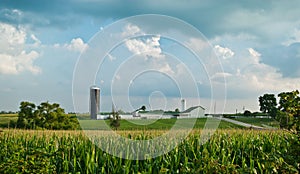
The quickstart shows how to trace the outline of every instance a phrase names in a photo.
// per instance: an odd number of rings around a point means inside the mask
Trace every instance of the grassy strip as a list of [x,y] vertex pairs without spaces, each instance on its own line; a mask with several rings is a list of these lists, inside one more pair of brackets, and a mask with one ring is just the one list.
[[278,128],[280,127],[279,122],[271,118],[263,118],[247,117],[242,117],[238,118],[234,118],[234,120],[240,121],[246,123],[262,127],[269,126],[273,127]]

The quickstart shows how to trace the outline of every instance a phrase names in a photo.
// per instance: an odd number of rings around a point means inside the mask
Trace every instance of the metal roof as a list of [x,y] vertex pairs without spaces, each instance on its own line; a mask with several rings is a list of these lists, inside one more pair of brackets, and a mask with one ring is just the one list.
[[194,110],[198,108],[202,108],[204,110],[206,109],[201,106],[194,106],[192,107],[191,107],[186,110],[180,113],[189,113]]

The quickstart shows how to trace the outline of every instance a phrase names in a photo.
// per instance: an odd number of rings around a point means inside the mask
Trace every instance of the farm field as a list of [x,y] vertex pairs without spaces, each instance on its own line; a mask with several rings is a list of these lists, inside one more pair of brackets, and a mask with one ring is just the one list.
[[[147,119],[149,120],[120,120],[120,126],[117,130],[167,130],[171,129],[174,124],[176,123],[177,119],[165,119],[153,120]],[[218,128],[222,129],[237,128],[241,128],[243,127],[224,121],[220,121],[216,119],[212,118],[198,118],[193,126],[192,124],[194,120],[195,119],[180,119],[180,124],[185,124],[185,128],[189,123],[191,125],[187,127],[200,128],[204,128],[207,119],[210,119],[210,122],[213,123],[219,124]],[[105,127],[110,124],[109,120],[79,120],[80,125],[83,129],[96,130],[101,130],[106,129]],[[145,124],[147,123],[152,123],[150,124]]]
[[[120,125],[119,130],[150,130],[165,129],[163,130],[170,129],[175,124],[176,120],[177,119],[160,119],[158,120],[120,120]],[[102,130],[110,124],[109,120],[91,120],[84,117],[84,119],[79,119],[80,125],[83,129],[98,130]],[[7,128],[11,127],[12,128],[13,127],[9,124],[11,120],[16,121],[18,117],[17,114],[0,114],[0,128]],[[242,127],[225,121],[221,121],[218,127],[218,128],[222,129],[237,128],[242,128]],[[205,119],[209,119],[213,120],[213,118],[198,118],[195,123],[195,126],[191,125],[191,127],[198,128],[203,128],[207,120]],[[189,123],[189,119],[184,119],[186,120],[185,124],[191,124]],[[145,123],[149,123],[149,122],[153,122],[154,123],[150,124],[145,125]],[[219,119],[214,121],[219,122]],[[75,116],[72,114],[68,116]],[[138,123],[140,122],[141,124]]]
[[[297,159],[299,164],[299,158],[293,149],[292,145],[295,140],[295,136],[285,131],[277,130],[267,130],[261,131],[253,130],[227,129],[219,130],[205,143],[201,145],[200,142],[201,129],[194,129],[190,135],[178,146],[169,152],[161,156],[144,160],[127,160],[108,154],[99,148],[92,142],[80,131],[44,131],[22,130],[4,129],[0,134],[0,173],[297,173]],[[136,140],[144,140],[160,134],[160,130],[134,131],[130,131],[116,131],[118,133]],[[117,146],[122,147],[122,143],[118,142],[112,142],[107,139],[102,139],[102,141],[106,141],[113,147]],[[94,131],[100,133],[104,131]]]
[[269,127],[278,128],[280,127],[279,122],[271,118],[263,118],[247,117],[242,117],[238,118],[234,118],[234,120],[240,121],[242,122],[251,124],[262,127]]

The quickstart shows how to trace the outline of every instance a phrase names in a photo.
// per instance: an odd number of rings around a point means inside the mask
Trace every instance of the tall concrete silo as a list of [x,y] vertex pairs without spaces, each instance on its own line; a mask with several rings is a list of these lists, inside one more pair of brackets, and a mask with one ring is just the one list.
[[99,113],[100,109],[100,88],[96,86],[92,86],[90,89],[90,115],[91,119],[97,119],[97,114]]
[[181,102],[181,112],[185,111],[186,109],[186,103],[185,99],[182,99]]

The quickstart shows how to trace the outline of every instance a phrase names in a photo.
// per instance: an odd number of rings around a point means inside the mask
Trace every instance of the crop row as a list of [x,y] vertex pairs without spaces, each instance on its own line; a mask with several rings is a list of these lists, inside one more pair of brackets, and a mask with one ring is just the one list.
[[[288,133],[283,131],[265,131],[243,130],[224,130],[218,131],[203,144],[200,130],[195,130],[177,146],[170,151],[160,156],[153,158],[147,158],[143,160],[133,160],[121,158],[110,154],[98,147],[100,143],[105,143],[108,148],[126,149],[126,143],[119,141],[115,141],[102,133],[91,141],[83,132],[75,131],[29,131],[7,130],[0,133],[0,173],[297,173],[297,168],[299,163],[297,154],[291,153],[291,143],[295,139],[294,135]],[[158,131],[120,131],[119,134],[133,140],[149,140],[162,133]],[[133,148],[132,155],[134,156],[136,152]],[[99,135],[99,131],[94,133]]]

